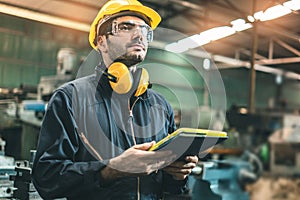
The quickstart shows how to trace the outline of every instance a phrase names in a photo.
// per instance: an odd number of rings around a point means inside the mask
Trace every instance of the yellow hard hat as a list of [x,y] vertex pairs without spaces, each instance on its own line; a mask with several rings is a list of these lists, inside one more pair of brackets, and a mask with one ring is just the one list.
[[139,1],[135,0],[110,0],[102,6],[96,17],[92,23],[90,29],[89,38],[89,42],[91,46],[95,49],[96,49],[96,44],[95,46],[94,42],[97,36],[97,26],[100,20],[107,16],[111,16],[124,11],[130,11],[134,12],[139,13],[145,16],[149,19],[151,28],[154,30],[158,25],[160,23],[161,19],[160,15],[154,10],[152,8],[142,5]]

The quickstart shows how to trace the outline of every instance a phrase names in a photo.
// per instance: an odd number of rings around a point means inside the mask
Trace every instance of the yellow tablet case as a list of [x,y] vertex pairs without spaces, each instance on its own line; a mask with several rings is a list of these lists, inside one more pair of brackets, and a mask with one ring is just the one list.
[[171,150],[180,156],[197,155],[202,152],[227,139],[228,137],[226,132],[221,131],[202,129],[184,128],[180,128],[175,131],[164,138],[151,147],[148,151],[154,151],[162,149],[163,150]]

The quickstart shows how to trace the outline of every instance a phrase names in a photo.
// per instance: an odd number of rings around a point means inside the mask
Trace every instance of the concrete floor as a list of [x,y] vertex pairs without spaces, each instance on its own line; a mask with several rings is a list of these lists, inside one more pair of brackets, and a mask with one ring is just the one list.
[[300,198],[300,177],[297,178],[295,177],[273,176],[269,175],[263,175],[256,183],[247,186],[247,190],[250,194],[252,200],[299,200]]

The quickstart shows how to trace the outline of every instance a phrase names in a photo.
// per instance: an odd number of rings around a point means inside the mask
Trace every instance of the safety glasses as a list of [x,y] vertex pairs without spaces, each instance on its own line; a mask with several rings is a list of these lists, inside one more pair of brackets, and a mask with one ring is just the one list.
[[151,27],[149,25],[132,20],[127,21],[119,22],[116,20],[115,19],[112,23],[112,27],[111,32],[108,32],[108,34],[112,34],[113,35],[123,37],[121,36],[126,36],[134,34],[141,34],[143,38],[145,38],[149,44],[153,39],[153,31]]

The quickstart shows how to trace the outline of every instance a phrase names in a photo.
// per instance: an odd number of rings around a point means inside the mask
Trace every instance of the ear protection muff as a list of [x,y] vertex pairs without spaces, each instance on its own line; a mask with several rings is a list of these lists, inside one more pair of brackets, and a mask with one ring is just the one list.
[[142,68],[137,68],[136,72],[134,74],[134,83],[133,88],[136,90],[134,96],[138,97],[139,96],[143,94],[150,86],[149,79],[149,75],[146,69]]
[[131,91],[135,92],[134,96],[136,96],[136,97],[141,95],[146,91],[149,86],[149,75],[146,69],[142,68],[137,68],[137,69],[132,76],[131,72],[128,69],[126,65],[120,62],[113,62],[115,63],[111,64],[106,75],[109,79],[110,85],[115,92],[119,94],[125,94]]

